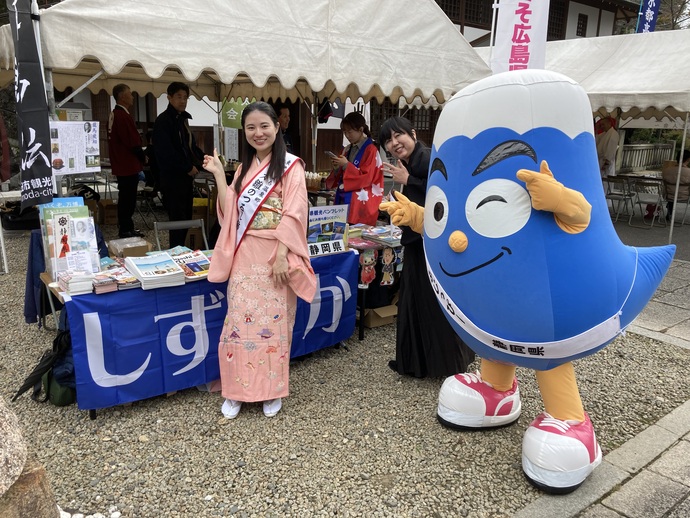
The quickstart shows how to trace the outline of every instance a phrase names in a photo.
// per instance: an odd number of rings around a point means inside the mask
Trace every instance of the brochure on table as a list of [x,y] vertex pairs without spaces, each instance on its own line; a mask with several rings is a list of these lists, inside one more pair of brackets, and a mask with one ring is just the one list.
[[59,272],[72,271],[98,272],[100,268],[100,260],[94,221],[89,214],[89,209],[83,203],[83,198],[79,197],[71,198],[57,198],[51,203],[39,205],[39,221],[41,230],[46,268],[54,282]]
[[348,205],[327,205],[325,206],[317,206],[309,208],[309,223],[307,239],[310,256],[313,257],[343,252],[347,251],[347,233],[348,229],[347,220]]

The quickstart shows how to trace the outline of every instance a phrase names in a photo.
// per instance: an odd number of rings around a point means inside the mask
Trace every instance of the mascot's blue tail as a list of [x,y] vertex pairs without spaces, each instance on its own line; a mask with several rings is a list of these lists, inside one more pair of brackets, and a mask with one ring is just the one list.
[[676,248],[674,244],[665,246],[640,248],[636,247],[630,247],[637,255],[637,269],[634,284],[630,294],[622,309],[621,320],[621,327],[626,328],[644,308],[656,291],[672,262]]

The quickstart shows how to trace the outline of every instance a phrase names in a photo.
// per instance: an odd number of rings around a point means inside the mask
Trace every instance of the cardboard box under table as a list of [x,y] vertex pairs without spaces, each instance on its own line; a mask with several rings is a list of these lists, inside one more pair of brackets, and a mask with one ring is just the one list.
[[371,309],[365,309],[364,316],[364,325],[368,328],[380,327],[381,326],[393,323],[397,314],[397,306],[393,305],[390,305]]
[[99,219],[97,223],[107,225],[118,225],[117,210],[117,204],[111,199],[103,199],[98,202],[99,206],[98,215]]
[[[360,259],[358,293],[359,339],[364,340],[364,327],[371,328],[386,325],[394,322],[397,315],[397,300],[399,288],[399,277],[398,272],[401,265],[402,247],[390,247],[359,239],[357,244],[352,244],[356,240],[351,240],[350,246],[358,250],[362,256]],[[364,279],[362,273],[362,257],[373,249],[377,254],[373,265],[375,277]],[[388,248],[392,248],[394,252],[394,268],[392,273],[384,274],[382,251]]]

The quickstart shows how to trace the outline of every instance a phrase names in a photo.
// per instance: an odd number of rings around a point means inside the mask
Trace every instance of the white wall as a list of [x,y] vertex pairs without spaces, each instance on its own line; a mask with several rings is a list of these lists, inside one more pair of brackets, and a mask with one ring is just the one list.
[[[463,35],[467,41],[471,43],[475,40],[484,36],[491,32],[486,30],[470,27],[466,27]],[[459,26],[455,25],[458,29],[459,31]]]
[[[192,116],[192,120],[190,122],[190,126],[211,127],[215,124],[218,124],[218,115],[216,111],[220,107],[219,103],[213,102],[205,98],[206,103],[193,97],[190,97],[186,109]],[[168,106],[167,96],[165,94],[157,99],[157,114],[162,113]]]
[[613,12],[601,11],[601,23],[599,27],[599,32],[597,35],[597,25],[599,21],[599,9],[595,7],[584,5],[573,1],[569,5],[568,18],[566,26],[566,30],[565,39],[571,39],[581,37],[576,35],[578,15],[583,14],[588,16],[588,21],[586,33],[586,37],[605,36],[613,34]]

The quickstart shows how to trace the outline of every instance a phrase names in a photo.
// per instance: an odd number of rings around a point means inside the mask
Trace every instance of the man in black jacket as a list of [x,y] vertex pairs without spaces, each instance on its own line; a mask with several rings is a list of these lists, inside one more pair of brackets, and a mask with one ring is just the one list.
[[[155,155],[159,171],[161,187],[170,221],[188,220],[192,218],[193,200],[193,186],[194,178],[202,168],[204,152],[197,146],[188,124],[191,115],[185,111],[189,94],[189,86],[180,82],[172,82],[167,89],[167,98],[169,102],[167,109],[156,118],[153,131],[153,139],[155,143]],[[170,247],[184,245],[187,229],[170,231]]]

